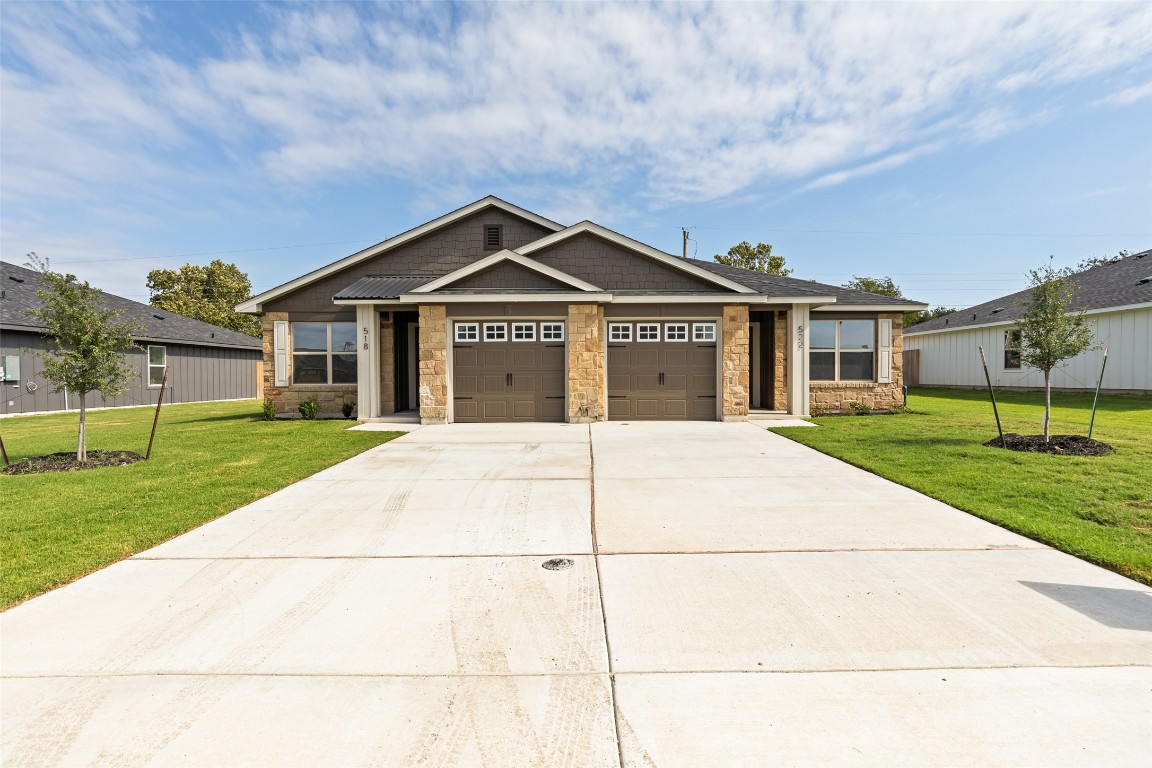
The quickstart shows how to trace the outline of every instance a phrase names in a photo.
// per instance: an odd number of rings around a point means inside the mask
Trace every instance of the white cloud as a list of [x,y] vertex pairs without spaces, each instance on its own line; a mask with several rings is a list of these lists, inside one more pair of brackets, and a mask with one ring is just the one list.
[[1152,97],[1152,81],[1144,84],[1130,87],[1110,95],[1097,103],[1104,103],[1122,106],[1126,106]]

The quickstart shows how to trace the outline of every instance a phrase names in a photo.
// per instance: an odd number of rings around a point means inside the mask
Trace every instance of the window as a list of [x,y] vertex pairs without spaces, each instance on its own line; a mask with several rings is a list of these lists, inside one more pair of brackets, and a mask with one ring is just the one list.
[[479,323],[455,323],[455,342],[474,342],[479,340]]
[[669,323],[665,325],[665,340],[669,342],[686,342],[688,339],[688,323]]
[[541,323],[541,337],[543,341],[564,341],[564,323],[556,323]]
[[513,341],[535,341],[535,332],[536,328],[535,323],[512,323],[512,337]]
[[293,362],[293,384],[336,384],[357,383],[357,357],[356,324],[349,322],[292,322],[291,327]]
[[656,323],[641,323],[637,325],[637,340],[641,342],[658,342],[660,339],[660,326]]
[[632,339],[632,329],[631,324],[625,323],[609,323],[609,341],[624,342],[630,342]]
[[698,342],[716,342],[716,325],[713,323],[697,323],[693,325],[693,341]]
[[502,225],[484,225],[484,250],[500,250],[502,247]]
[[484,340],[490,342],[507,341],[507,323],[484,323]]
[[1022,335],[1020,330],[1010,330],[1005,332],[1004,345],[1004,357],[1003,366],[1005,370],[1020,370],[1022,366],[1021,354],[1022,348]]
[[816,381],[875,381],[876,324],[874,320],[817,320],[811,322],[809,329],[810,379]]
[[149,345],[147,348],[148,358],[148,385],[158,387],[162,385],[166,366],[166,347]]

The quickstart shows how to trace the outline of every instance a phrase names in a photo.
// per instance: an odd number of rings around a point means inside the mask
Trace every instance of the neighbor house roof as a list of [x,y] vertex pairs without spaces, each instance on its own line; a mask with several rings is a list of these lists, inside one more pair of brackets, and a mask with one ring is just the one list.
[[[1072,275],[1069,279],[1072,289],[1072,298],[1069,309],[1073,311],[1088,311],[1152,305],[1152,249],[1120,258]],[[904,332],[908,335],[957,330],[969,327],[999,324],[1015,321],[1023,315],[1032,290],[1027,289],[916,325]]]
[[[124,311],[123,319],[134,319],[144,326],[144,330],[135,336],[138,340],[234,348],[262,349],[262,340],[174,313],[101,291],[105,307]],[[41,322],[27,313],[43,305],[36,294],[41,284],[41,275],[38,271],[0,261],[0,328],[41,333],[45,328]]]

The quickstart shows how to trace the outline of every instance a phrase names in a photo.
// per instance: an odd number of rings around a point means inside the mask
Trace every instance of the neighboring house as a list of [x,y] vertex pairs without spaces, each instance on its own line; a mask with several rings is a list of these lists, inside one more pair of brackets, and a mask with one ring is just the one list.
[[281,413],[292,414],[302,400],[316,397],[323,413],[336,414],[344,402],[356,402],[360,419],[417,409],[424,423],[492,421],[599,421],[609,419],[744,419],[752,408],[808,415],[810,400],[832,408],[857,400],[881,409],[901,401],[901,312],[926,305],[673,256],[587,221],[567,227],[493,197],[486,198],[281,285],[237,306],[239,311],[263,315],[266,354],[265,391]]
[[[1109,349],[1102,389],[1112,392],[1152,393],[1152,251],[1144,251],[1070,276],[1073,293],[1070,309],[1085,312],[1099,348],[1077,356],[1053,370],[1052,387],[1074,391],[1095,389],[1105,348]],[[1043,372],[1023,366],[1020,359],[1020,339],[1014,323],[1023,313],[1031,291],[1025,290],[914,326],[905,333],[905,359],[910,382],[930,386],[984,387],[986,383],[977,347],[984,346],[993,385],[1003,388],[1043,388]]]
[[[135,337],[141,347],[123,352],[141,376],[125,393],[103,402],[99,393],[89,393],[86,402],[89,408],[155,404],[165,370],[169,370],[165,403],[255,398],[261,384],[263,353],[259,339],[103,292],[105,306],[126,311],[122,319],[136,319],[146,329]],[[0,261],[0,351],[3,367],[0,415],[76,409],[80,405],[74,393],[52,393],[53,386],[41,376],[41,357],[34,351],[49,349],[50,341],[43,333],[44,327],[26,311],[42,305],[36,295],[40,282],[39,272]]]

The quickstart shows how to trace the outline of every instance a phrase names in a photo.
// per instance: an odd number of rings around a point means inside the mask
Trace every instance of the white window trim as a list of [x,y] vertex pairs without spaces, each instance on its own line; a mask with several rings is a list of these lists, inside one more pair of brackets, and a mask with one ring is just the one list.
[[307,383],[298,384],[295,380],[295,368],[294,361],[291,367],[291,384],[295,386],[342,386],[357,385],[357,381],[334,383],[334,355],[352,355],[357,356],[357,363],[359,367],[359,349],[357,344],[350,350],[333,350],[333,325],[338,324],[356,325],[356,322],[342,321],[291,321],[291,323],[310,323],[323,324],[325,328],[326,350],[322,352],[318,351],[297,351],[289,345],[291,349],[291,356],[293,360],[297,355],[308,356],[325,356],[327,378],[327,382]]
[[[508,330],[507,323],[483,323],[483,341],[488,342],[503,342],[508,341]],[[501,338],[489,338],[489,329],[493,330],[499,328]]]
[[[161,376],[161,381],[163,381],[163,372],[167,367],[167,356],[166,345],[147,345],[147,358],[148,388],[157,389],[161,387],[160,383],[153,384],[151,375],[153,367],[162,369]],[[159,349],[164,351],[164,361],[163,365],[156,365],[151,362],[153,349]]]
[[[698,342],[712,343],[717,341],[717,336],[716,323],[693,323],[692,332],[692,342]],[[706,338],[701,336],[701,331],[708,331],[708,337]]]
[[[454,326],[455,330],[454,338],[456,342],[478,342],[480,339],[480,324],[473,322],[456,322]],[[473,336],[473,338],[467,338],[469,331]]]
[[[565,341],[565,323],[561,322],[542,322],[540,325],[540,333],[541,341],[561,342]],[[549,338],[545,335],[548,333],[558,333],[558,336]]]
[[[690,329],[688,323],[665,323],[664,338],[666,342],[677,343],[687,343],[690,338]],[[673,338],[669,329],[678,329],[682,334],[682,338]]]
[[[659,342],[661,339],[661,328],[659,323],[637,323],[636,328],[636,340],[640,343],[648,343]],[[642,329],[650,330],[655,328],[655,338],[643,338],[642,333]]]
[[[536,323],[513,322],[511,325],[511,340],[514,342],[535,342],[537,338]],[[530,329],[531,334],[529,338],[517,338],[518,333],[526,328]]]
[[[834,356],[834,379],[812,379],[812,381],[844,383],[863,382],[884,383],[880,375],[880,363],[877,339],[879,320],[872,319],[874,344],[872,350],[850,349],[841,349],[840,338],[841,323],[858,321],[854,319],[840,320],[842,319],[830,320],[821,319],[811,321],[810,325],[816,322],[835,322],[834,348],[810,347],[808,351],[809,355],[815,352],[831,352]],[[858,353],[871,350],[873,357],[873,377],[869,379],[841,379],[840,362],[840,352]],[[811,361],[809,356],[809,366],[811,366]],[[859,318],[864,321],[868,318]]]
[[1017,328],[1013,328],[1005,331],[1003,339],[1004,343],[1003,353],[1001,357],[1001,362],[1002,370],[1007,371],[1022,371],[1024,366],[1022,360],[1018,366],[1010,367],[1007,364],[1007,353],[1010,351],[1016,351],[1022,355],[1023,348],[1022,337],[1015,345],[1011,344],[1013,335],[1022,336],[1022,332]]
[[[608,342],[631,342],[633,339],[631,323],[608,323]],[[616,336],[617,332],[621,332],[621,336]]]

